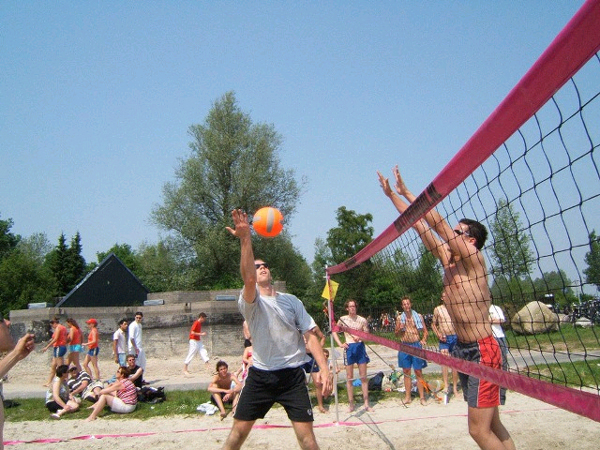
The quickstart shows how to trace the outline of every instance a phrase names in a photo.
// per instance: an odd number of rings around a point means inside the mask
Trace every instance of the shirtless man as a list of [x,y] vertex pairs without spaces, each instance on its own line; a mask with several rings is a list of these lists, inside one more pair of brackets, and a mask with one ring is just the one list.
[[[400,337],[402,343],[418,348],[422,348],[426,345],[428,334],[422,315],[412,309],[412,303],[410,297],[404,297],[401,302],[403,312],[396,319],[395,335]],[[422,374],[422,370],[427,364],[425,360],[400,351],[398,354],[398,366],[402,368],[404,375],[405,397],[405,403],[412,402],[411,391],[412,384],[411,379],[411,367],[413,368],[417,379],[417,387],[421,403],[425,407],[426,401],[424,391],[425,382]]]
[[[481,250],[487,237],[487,231],[483,225],[471,219],[461,219],[453,229],[436,210],[432,209],[420,220],[413,225],[427,249],[439,259],[444,269],[444,291],[447,295],[445,302],[459,339],[453,355],[499,369],[502,367],[502,357],[499,345],[493,336],[489,316],[489,308],[491,300],[487,277],[487,270]],[[469,432],[480,448],[511,450],[516,449],[513,440],[501,421],[498,407],[500,403],[500,386],[462,373],[460,375],[464,396],[468,403],[468,420]],[[380,184],[386,196],[390,198],[398,211],[402,213],[408,208],[408,204],[392,192],[387,178],[378,173]],[[395,190],[411,204],[416,198],[406,187],[397,166],[393,170],[396,182]]]
[[[432,328],[438,338],[440,354],[451,355],[458,340],[452,320],[444,303],[444,299],[446,298],[446,294],[442,292],[441,300],[441,304],[434,309],[433,315]],[[442,371],[445,394],[449,394],[448,373],[448,366],[442,366]],[[453,395],[458,395],[457,387],[458,381],[458,370],[452,370],[453,382]]]
[[[360,378],[365,410],[369,411],[373,411],[369,403],[367,369],[367,365],[370,361],[366,353],[365,345],[360,338],[349,333],[344,332],[345,341],[343,344],[340,339],[337,332],[333,332],[332,334],[337,344],[345,350],[346,379],[349,407],[349,412],[353,412],[355,408],[354,401],[353,385],[354,375],[354,364],[358,365],[359,374]],[[348,299],[345,305],[348,315],[343,316],[338,320],[339,325],[365,332],[369,332],[368,322],[364,317],[357,315],[358,304],[354,299]]]
[[241,385],[237,379],[232,373],[228,371],[228,366],[225,361],[219,360],[216,365],[217,374],[213,378],[207,389],[211,394],[211,401],[219,408],[221,420],[228,416],[223,404],[227,403],[232,404],[232,412],[235,413],[235,409],[238,401],[238,395],[241,390]]

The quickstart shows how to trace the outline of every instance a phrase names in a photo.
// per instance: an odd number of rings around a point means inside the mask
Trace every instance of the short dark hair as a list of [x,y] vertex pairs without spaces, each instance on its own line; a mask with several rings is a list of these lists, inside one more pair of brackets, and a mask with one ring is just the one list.
[[220,367],[224,367],[228,368],[228,364],[224,361],[223,360],[219,360],[216,364],[216,370],[218,371]]
[[135,316],[139,316],[138,315],[143,317],[143,313],[139,311],[135,313]]
[[125,319],[121,319],[118,323],[119,326],[122,325],[122,324],[127,322],[127,320]]
[[68,372],[70,366],[62,364],[64,365],[59,365],[56,369],[55,373],[57,377],[61,377]]
[[350,302],[354,302],[357,309],[358,309],[359,304],[358,303],[355,299],[349,298],[351,299],[346,300],[345,305],[344,303],[344,308],[346,308],[348,307]]
[[201,318],[199,317],[207,318],[207,317],[206,313],[202,312],[200,313],[199,313],[198,317]]
[[475,245],[477,249],[481,250],[485,243],[488,235],[488,231],[484,225],[477,221],[472,219],[463,218],[458,221],[462,224],[467,225],[468,229],[468,235],[474,238],[476,242]]

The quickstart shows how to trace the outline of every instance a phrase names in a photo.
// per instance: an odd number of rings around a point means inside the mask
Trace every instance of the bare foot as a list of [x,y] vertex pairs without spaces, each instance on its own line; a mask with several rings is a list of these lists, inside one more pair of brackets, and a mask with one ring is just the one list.
[[320,413],[326,413],[327,411],[324,407],[320,406],[319,405],[318,409]]
[[412,402],[412,398],[405,398],[404,403],[406,404],[410,404]]
[[354,412],[355,408],[355,406],[352,402],[350,405],[349,403],[348,411],[349,413]]
[[374,412],[374,409],[371,407],[367,405],[367,406],[364,407],[365,411],[370,412]]
[[41,386],[48,387],[49,387],[51,383],[46,383]]
[[221,412],[220,415],[221,421],[225,419],[227,416],[227,412]]
[[89,417],[83,421],[88,422],[90,422],[94,420],[96,420],[96,419],[94,416],[93,418]]
[[183,370],[183,373],[186,375],[191,375],[191,373],[189,371],[185,370]]
[[426,399],[422,399],[424,398],[420,399],[420,402],[422,406],[427,406],[427,403]]

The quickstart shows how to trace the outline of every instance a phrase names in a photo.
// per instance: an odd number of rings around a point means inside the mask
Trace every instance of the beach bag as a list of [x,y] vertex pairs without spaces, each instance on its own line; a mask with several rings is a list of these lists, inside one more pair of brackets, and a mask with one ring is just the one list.
[[164,387],[157,387],[159,388],[154,387],[144,386],[138,392],[138,402],[152,403],[153,404],[162,402],[166,400],[166,395],[164,391]]
[[384,377],[384,373],[383,372],[379,372],[369,380],[368,385],[368,390],[371,391],[381,391]]

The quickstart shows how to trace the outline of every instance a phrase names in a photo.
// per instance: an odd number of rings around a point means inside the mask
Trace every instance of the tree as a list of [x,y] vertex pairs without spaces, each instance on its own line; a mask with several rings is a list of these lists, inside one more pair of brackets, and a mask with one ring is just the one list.
[[0,261],[0,303],[0,311],[7,314],[9,310],[26,309],[28,303],[51,302],[56,290],[56,282],[49,269],[40,263],[32,253],[16,248]]
[[533,254],[530,248],[530,238],[523,229],[519,216],[519,213],[514,210],[512,205],[501,199],[498,204],[495,218],[491,225],[491,230],[494,240],[492,246],[491,258],[493,262],[493,267],[492,271],[496,277],[502,275],[509,278],[521,278],[526,276],[530,273],[534,260]]
[[63,296],[70,292],[84,276],[86,267],[85,261],[81,254],[82,251],[80,235],[78,231],[71,241],[71,248],[66,243],[66,238],[63,232],[59,237],[58,244],[52,251],[47,254],[45,264],[49,269],[53,275],[56,281],[57,291],[57,296]]
[[[174,237],[183,240],[194,252],[194,261],[187,261],[195,278],[193,288],[202,289],[228,285],[234,281],[239,282],[239,245],[224,228],[231,223],[231,212],[235,207],[251,212],[267,205],[278,207],[288,223],[293,216],[303,183],[296,182],[293,170],[287,170],[281,167],[278,155],[282,139],[272,125],[253,123],[249,115],[240,110],[233,92],[229,92],[214,103],[203,125],[191,125],[189,132],[194,140],[190,143],[191,155],[182,161],[176,173],[176,182],[168,183],[163,187],[163,203],[154,209],[151,216],[152,221],[163,229],[173,233]],[[290,239],[284,234],[276,239]]]
[[30,236],[20,240],[17,247],[22,253],[28,256],[42,266],[44,262],[47,254],[52,251],[52,246],[45,233],[35,233]]
[[21,238],[19,235],[15,235],[9,231],[14,224],[11,218],[4,220],[0,220],[0,260],[9,254],[17,245]]
[[86,262],[84,258],[81,254],[82,250],[81,239],[80,233],[78,232],[72,237],[70,245],[67,252],[67,265],[69,276],[69,282],[73,288],[83,279],[86,273]]
[[[373,219],[371,214],[359,214],[342,206],[337,209],[336,214],[337,226],[328,230],[326,244],[332,260],[328,265],[339,264],[353,256],[365,247],[372,239],[374,229],[370,224]],[[370,261],[367,261],[347,272],[336,275],[334,280],[341,284],[336,297],[340,300],[335,303],[337,309],[341,312],[345,300],[349,298],[356,299],[362,304],[370,303],[367,294],[372,278],[372,271],[373,267]]]
[[585,262],[588,266],[583,271],[586,276],[586,283],[594,284],[600,291],[600,239],[596,235],[595,230],[593,230],[589,235],[589,239],[590,251],[585,254]]
[[129,244],[121,244],[115,243],[108,251],[104,252],[98,252],[96,253],[98,264],[99,264],[108,256],[112,253],[116,255],[131,272],[138,276],[139,271],[141,263],[140,258],[132,248]]

